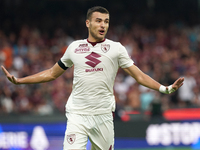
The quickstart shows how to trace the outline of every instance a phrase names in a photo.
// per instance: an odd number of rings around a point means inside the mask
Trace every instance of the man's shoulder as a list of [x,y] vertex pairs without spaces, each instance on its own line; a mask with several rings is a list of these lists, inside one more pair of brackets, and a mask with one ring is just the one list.
[[111,40],[112,39],[106,39],[105,42],[109,43],[118,44],[119,42]]
[[117,46],[121,46],[123,45],[119,42],[108,39],[106,39],[105,42],[107,44],[109,44]]

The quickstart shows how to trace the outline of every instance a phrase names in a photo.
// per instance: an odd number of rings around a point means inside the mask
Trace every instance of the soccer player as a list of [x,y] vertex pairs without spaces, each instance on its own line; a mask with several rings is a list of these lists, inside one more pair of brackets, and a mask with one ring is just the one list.
[[2,68],[5,74],[10,81],[15,84],[26,84],[41,83],[51,81],[62,75],[67,68],[74,65],[73,91],[67,101],[66,106],[67,127],[64,142],[64,150],[82,150],[86,149],[86,145],[89,137],[92,144],[92,150],[114,150],[114,132],[112,112],[115,111],[115,99],[113,93],[114,80],[116,76],[119,67],[122,68],[140,84],[149,88],[168,94],[173,92],[183,85],[184,78],[179,78],[171,86],[164,86],[145,74],[137,67],[129,56],[124,46],[119,43],[105,38],[107,32],[109,27],[109,22],[110,18],[109,13],[104,7],[96,6],[89,9],[87,13],[86,26],[88,29],[88,39],[78,40],[71,43],[64,54],[58,62],[51,68],[33,75],[21,78],[17,78],[12,75],[2,66]]

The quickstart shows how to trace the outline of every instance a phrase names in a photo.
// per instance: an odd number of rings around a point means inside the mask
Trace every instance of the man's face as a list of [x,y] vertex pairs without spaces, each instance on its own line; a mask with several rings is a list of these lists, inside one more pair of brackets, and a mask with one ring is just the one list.
[[86,20],[86,26],[88,27],[89,35],[88,40],[91,42],[98,42],[103,40],[104,39],[108,29],[109,25],[109,14],[105,14],[98,12],[94,12],[92,15],[90,20]]

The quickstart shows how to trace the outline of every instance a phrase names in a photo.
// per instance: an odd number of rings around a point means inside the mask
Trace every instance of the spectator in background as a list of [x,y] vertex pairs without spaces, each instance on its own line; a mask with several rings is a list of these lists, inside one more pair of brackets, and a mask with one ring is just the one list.
[[14,56],[19,56],[24,59],[26,59],[23,57],[25,57],[28,51],[27,44],[26,46],[25,42],[22,37],[18,37],[20,38],[18,39],[16,45],[15,43],[13,47],[14,51]]
[[179,96],[182,106],[183,107],[191,107],[192,105],[193,100],[194,96],[194,89],[196,85],[196,82],[194,77],[192,76],[191,71],[192,70],[189,70],[185,72],[184,79],[185,77],[185,82],[183,86],[182,86],[178,92]]
[[0,111],[3,113],[12,113],[14,110],[14,104],[12,98],[12,94],[11,96],[12,92],[6,87],[4,87],[4,91],[1,91],[0,94],[0,105],[2,110]]
[[7,39],[3,39],[2,44],[3,48],[2,46],[2,50],[3,58],[4,62],[3,62],[5,66],[9,69],[11,68],[13,64],[12,65],[13,61],[12,63],[13,59],[13,53],[12,55],[13,51],[13,50],[10,44],[9,45],[9,41]]
[[199,106],[200,108],[200,86],[198,85],[197,85],[193,88],[194,96],[192,100],[193,106],[198,108]]
[[139,111],[143,109],[142,106],[144,105],[140,103],[142,103],[140,100],[140,94],[141,94],[139,89],[139,85],[138,83],[134,83],[133,85],[129,87],[129,91],[127,93],[127,101],[126,108],[129,108],[124,110],[135,110]]

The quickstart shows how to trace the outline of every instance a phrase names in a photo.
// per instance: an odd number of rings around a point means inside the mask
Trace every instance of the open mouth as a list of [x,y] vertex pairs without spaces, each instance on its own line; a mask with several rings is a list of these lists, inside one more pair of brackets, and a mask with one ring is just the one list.
[[105,32],[104,30],[99,30],[99,34],[103,35]]

